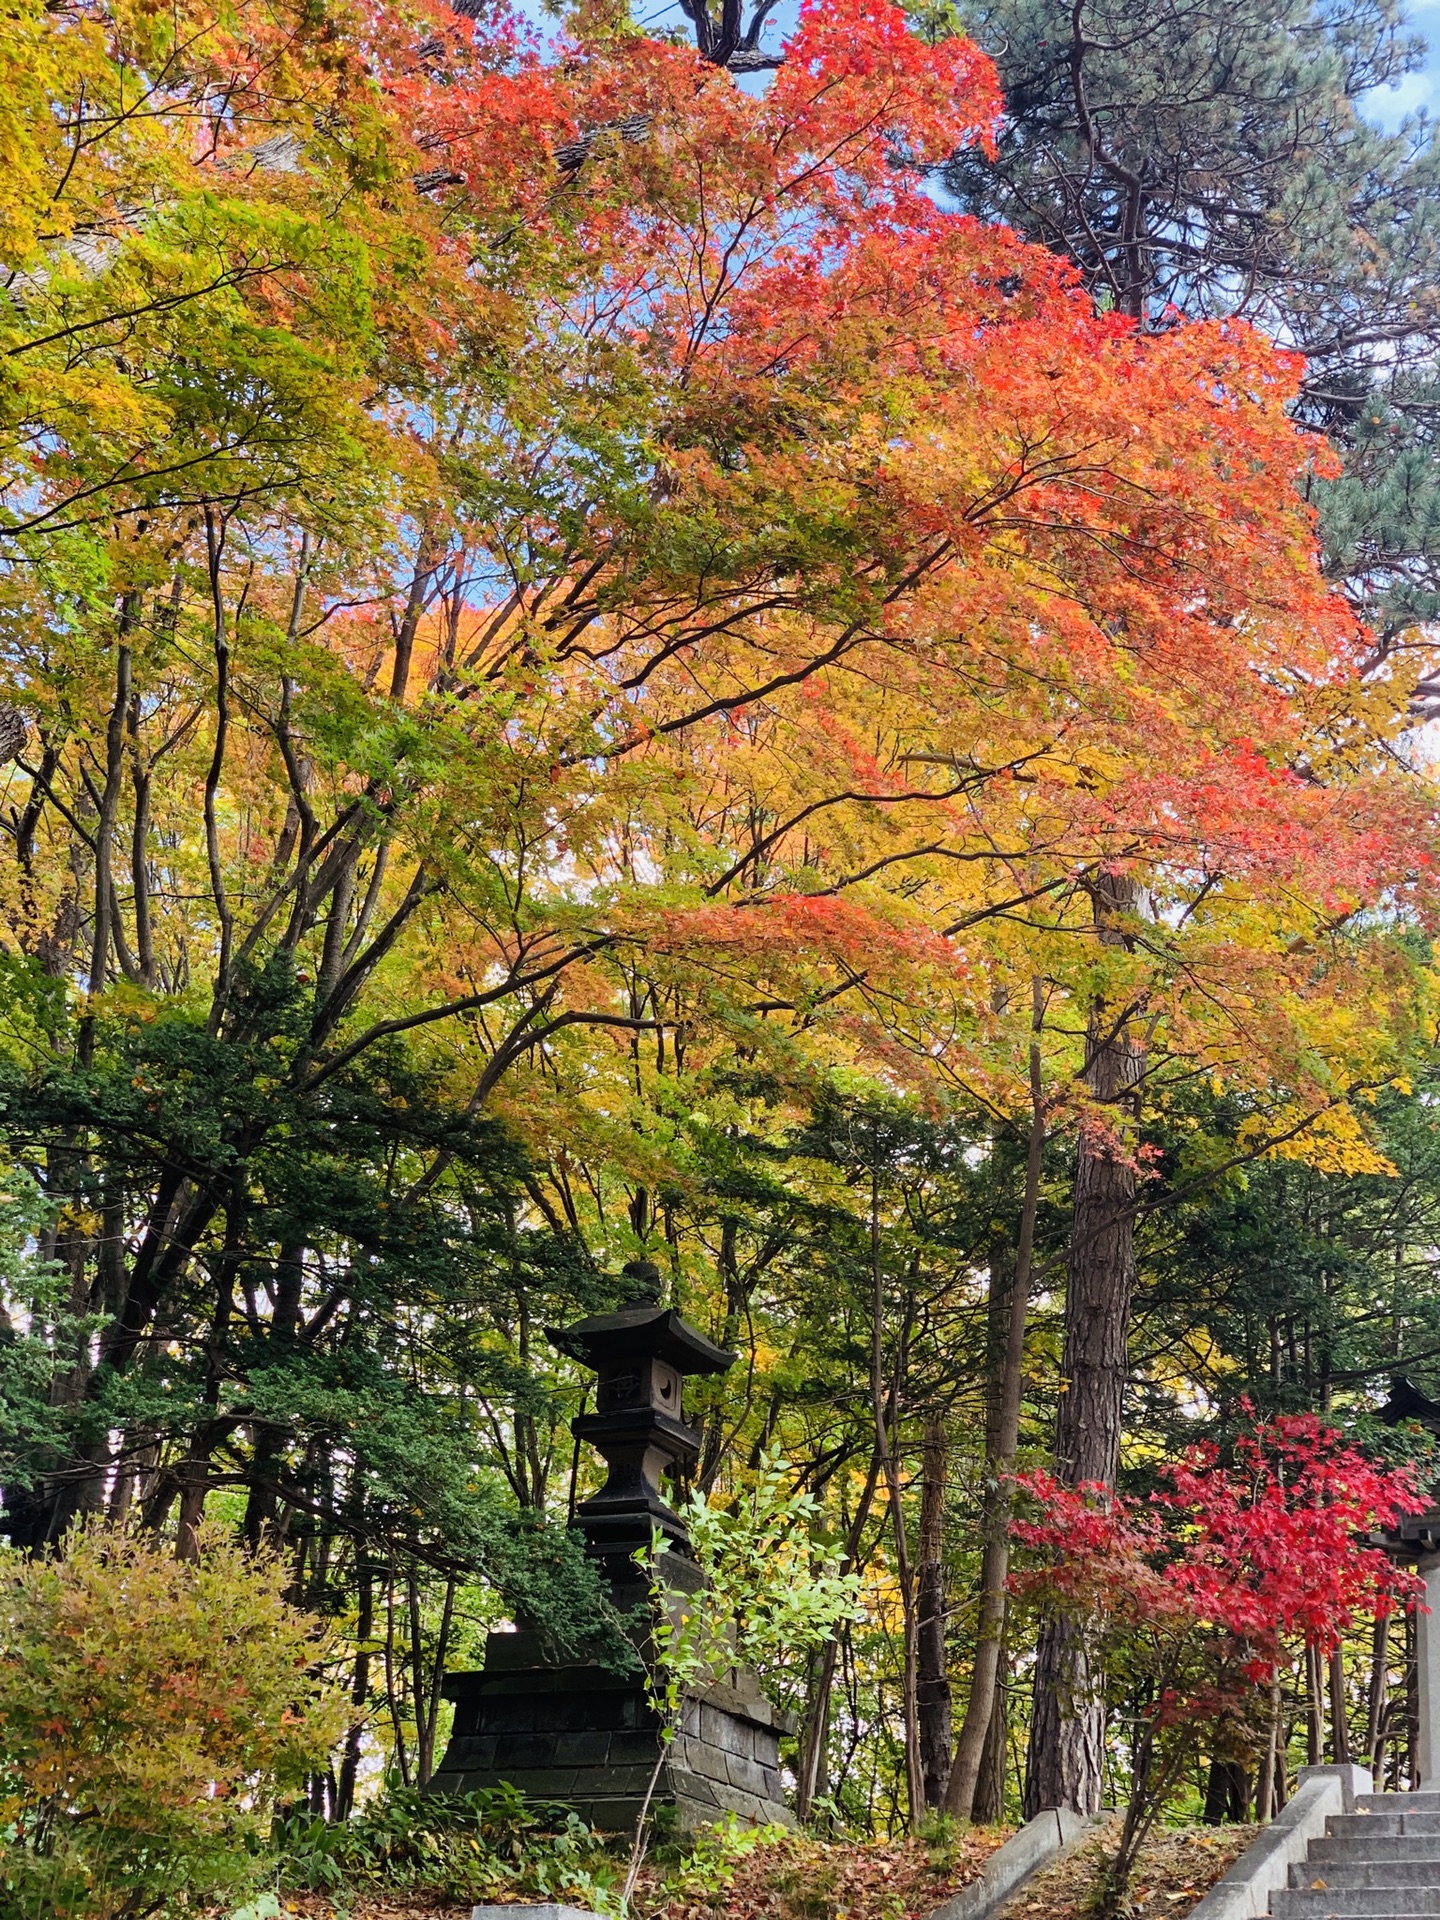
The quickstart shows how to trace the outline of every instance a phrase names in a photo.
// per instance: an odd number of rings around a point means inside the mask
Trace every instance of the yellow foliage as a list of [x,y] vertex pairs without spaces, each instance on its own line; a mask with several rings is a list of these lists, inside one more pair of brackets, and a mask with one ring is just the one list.
[[1320,1173],[1352,1175],[1367,1174],[1398,1178],[1397,1167],[1374,1147],[1352,1105],[1341,1104],[1320,1110],[1301,1128],[1306,1116],[1302,1109],[1291,1107],[1274,1116],[1253,1116],[1245,1121],[1238,1134],[1241,1146],[1252,1146],[1269,1136],[1288,1135],[1267,1149],[1263,1157],[1305,1164]]

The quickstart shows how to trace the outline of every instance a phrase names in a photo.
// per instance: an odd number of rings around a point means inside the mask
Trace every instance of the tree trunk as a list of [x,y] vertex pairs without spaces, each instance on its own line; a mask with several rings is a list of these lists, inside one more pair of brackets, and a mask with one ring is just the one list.
[[1284,1759],[1282,1744],[1282,1704],[1280,1680],[1278,1674],[1270,1682],[1267,1738],[1257,1787],[1256,1806],[1256,1820],[1263,1824],[1272,1819],[1276,1810],[1276,1784],[1277,1768],[1283,1777]]
[[[276,1484],[280,1477],[285,1453],[283,1429],[260,1421],[252,1424],[253,1450],[242,1531],[247,1545],[256,1550],[276,1538],[279,1502]],[[281,1248],[275,1261],[272,1284],[274,1302],[267,1344],[283,1354],[290,1352],[303,1326],[304,1245],[290,1243]]]
[[981,1597],[976,1649],[969,1700],[946,1798],[947,1811],[960,1819],[975,1819],[974,1802],[986,1744],[995,1714],[1001,1654],[1006,1625],[1011,1485],[1018,1439],[1023,1383],[1024,1344],[1045,1132],[1042,1058],[1039,1046],[1046,1004],[1043,981],[1033,980],[1029,1068],[1031,1104],[1024,1187],[1013,1269],[1006,1280],[1004,1264],[992,1260],[989,1303],[991,1374],[987,1408],[986,1457],[982,1511]]
[[1027,1819],[1048,1807],[1067,1807],[1090,1815],[1099,1810],[1102,1795],[1104,1715],[1087,1639],[1075,1622],[1063,1618],[1047,1623],[1038,1642],[1024,1809]]
[[367,1644],[373,1634],[374,1608],[373,1570],[357,1552],[357,1575],[358,1597],[355,1636],[357,1644],[352,1677],[351,1702],[357,1711],[347,1731],[337,1786],[335,1808],[337,1820],[347,1819],[353,1808],[361,1755],[365,1710],[369,1703],[370,1680],[370,1655]]
[[[113,876],[113,847],[125,761],[125,729],[132,688],[132,655],[129,638],[135,623],[138,595],[128,592],[122,601],[116,657],[115,694],[107,725],[105,778],[95,828],[94,908],[87,990],[92,997],[104,989],[114,937],[115,895]],[[88,1066],[93,1027],[87,1010],[81,1034],[82,1063]]]
[[395,649],[391,676],[390,695],[393,700],[403,703],[407,695],[414,645],[429,599],[439,555],[433,540],[431,525],[428,519],[422,526],[417,544],[416,561],[403,613],[394,630]]
[[1305,1665],[1307,1693],[1307,1764],[1320,1765],[1324,1759],[1324,1713],[1322,1672],[1318,1649],[1307,1643]]
[[944,1526],[948,1445],[943,1415],[931,1413],[925,1421],[922,1456],[922,1490],[917,1577],[917,1675],[916,1694],[923,1793],[926,1808],[938,1809],[944,1805],[951,1768],[951,1697],[947,1666],[944,1561]]
[[[1127,1363],[1128,1322],[1134,1277],[1134,1209],[1136,1174],[1126,1123],[1133,1128],[1144,1054],[1130,1023],[1134,1008],[1097,997],[1089,1021],[1085,1078],[1092,1097],[1106,1116],[1105,1130],[1093,1124],[1082,1129],[1077,1161],[1066,1296],[1061,1390],[1056,1435],[1056,1473],[1064,1485],[1115,1484]],[[1072,1621],[1047,1621],[1038,1639],[1026,1798],[1027,1817],[1049,1806],[1067,1806],[1087,1815],[1098,1811],[1102,1796],[1103,1700],[1082,1632]],[[1098,941],[1111,948],[1127,944],[1122,920],[1139,909],[1139,890],[1132,876],[1100,874],[1090,884]]]
[[1331,1654],[1329,1664],[1329,1681],[1331,1732],[1331,1759],[1333,1764],[1348,1764],[1351,1758],[1345,1676],[1342,1650],[1338,1646]]
[[1405,1689],[1405,1776],[1411,1788],[1428,1784],[1418,1780],[1418,1766],[1420,1723],[1418,1679],[1418,1619],[1412,1608],[1405,1615],[1406,1640]]
[[427,1659],[423,1635],[420,1585],[413,1571],[408,1580],[414,1698],[415,1744],[414,1784],[422,1788],[428,1785],[434,1770],[436,1736],[442,1699],[441,1693],[453,1622],[457,1583],[453,1575],[446,1580],[440,1621],[432,1656]]
[[1231,1759],[1217,1758],[1211,1760],[1203,1818],[1206,1825],[1213,1826],[1247,1821],[1249,1812],[1250,1778],[1242,1762]]
[[208,1458],[201,1457],[198,1446],[193,1446],[179,1469],[179,1503],[176,1526],[175,1555],[177,1559],[190,1562],[198,1561],[200,1549],[200,1532],[209,1480]]
[[[800,1747],[796,1801],[800,1820],[808,1820],[814,1800],[828,1792],[827,1748],[831,1703],[840,1651],[839,1635],[832,1635],[824,1644]],[[881,1449],[877,1443],[873,1448],[867,1474],[846,1539],[846,1548],[840,1571],[848,1575],[857,1567],[881,1472]]]
[[1371,1643],[1371,1683],[1365,1716],[1365,1752],[1375,1778],[1380,1779],[1380,1762],[1384,1757],[1384,1700],[1390,1677],[1390,1615],[1383,1613],[1375,1624],[1375,1637]]
[[838,1652],[838,1635],[832,1635],[812,1661],[806,1714],[800,1740],[797,1767],[796,1808],[802,1823],[810,1822],[816,1802],[827,1797],[829,1792],[828,1752],[831,1702]]
[[879,1166],[872,1168],[870,1234],[873,1297],[872,1314],[871,1390],[876,1443],[885,1476],[903,1618],[902,1706],[906,1767],[907,1808],[911,1831],[919,1824],[924,1808],[917,1708],[916,1607],[903,1504],[899,1462],[896,1456],[900,1415],[897,1380],[887,1409],[883,1357],[884,1296],[879,1217]]
[[1387,1613],[1376,1619],[1373,1630],[1372,1663],[1368,1697],[1366,1750],[1367,1758],[1379,1790],[1382,1777],[1387,1716],[1388,1662],[1390,1617]]
[[1005,1818],[1005,1772],[1008,1749],[1008,1732],[1005,1687],[997,1686],[994,1692],[993,1705],[982,1761],[974,1792],[970,1817],[974,1824],[988,1826],[1001,1825]]

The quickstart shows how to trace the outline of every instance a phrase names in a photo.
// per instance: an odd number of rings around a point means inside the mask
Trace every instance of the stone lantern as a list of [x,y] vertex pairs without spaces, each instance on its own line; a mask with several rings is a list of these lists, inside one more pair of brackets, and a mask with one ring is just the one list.
[[575,1438],[593,1445],[607,1464],[607,1479],[599,1491],[576,1508],[589,1550],[617,1588],[635,1581],[634,1554],[648,1548],[656,1530],[684,1554],[690,1545],[682,1522],[662,1496],[660,1480],[668,1470],[692,1464],[699,1454],[700,1438],[683,1418],[683,1381],[688,1376],[724,1373],[738,1357],[714,1345],[676,1313],[645,1294],[658,1291],[659,1271],[648,1263],[636,1262],[625,1270],[645,1293],[617,1311],[546,1332],[554,1345],[596,1373],[595,1409],[571,1421]]
[[[744,1669],[686,1702],[681,1730],[667,1751],[640,1671],[621,1675],[599,1665],[546,1662],[538,1633],[490,1633],[482,1671],[447,1674],[443,1691],[456,1708],[451,1741],[430,1786],[437,1792],[464,1792],[508,1782],[535,1799],[565,1802],[600,1831],[632,1829],[658,1761],[657,1805],[670,1805],[684,1828],[734,1815],[750,1822],[790,1824],[778,1770],[781,1721]],[[547,1331],[554,1346],[596,1373],[595,1408],[571,1421],[576,1439],[594,1445],[608,1469],[604,1485],[576,1508],[577,1523],[623,1614],[648,1601],[648,1586],[633,1557],[660,1532],[675,1551],[671,1585],[694,1592],[704,1584],[681,1520],[661,1493],[662,1475],[698,1457],[700,1437],[683,1418],[683,1382],[687,1376],[723,1373],[737,1357],[715,1346],[673,1310],[659,1306],[659,1270],[646,1261],[626,1267],[632,1297],[616,1311]]]

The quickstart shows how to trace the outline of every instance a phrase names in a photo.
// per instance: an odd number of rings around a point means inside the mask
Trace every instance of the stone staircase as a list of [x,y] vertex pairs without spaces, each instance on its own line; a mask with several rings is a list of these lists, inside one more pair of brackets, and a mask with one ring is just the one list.
[[1289,1867],[1289,1886],[1270,1895],[1272,1920],[1409,1920],[1410,1916],[1434,1916],[1440,1920],[1440,1791],[1357,1795],[1354,1812],[1329,1816],[1325,1836],[1310,1841],[1304,1862]]

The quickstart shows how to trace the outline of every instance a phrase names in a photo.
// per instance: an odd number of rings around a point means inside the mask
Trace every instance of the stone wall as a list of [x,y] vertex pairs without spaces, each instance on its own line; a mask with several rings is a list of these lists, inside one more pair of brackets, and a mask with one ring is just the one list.
[[702,1698],[689,1701],[670,1755],[676,1793],[699,1808],[701,1820],[714,1820],[731,1810],[748,1822],[794,1824],[784,1801],[778,1763],[779,1728],[767,1703],[757,1697],[748,1701],[738,1689],[714,1688]]

